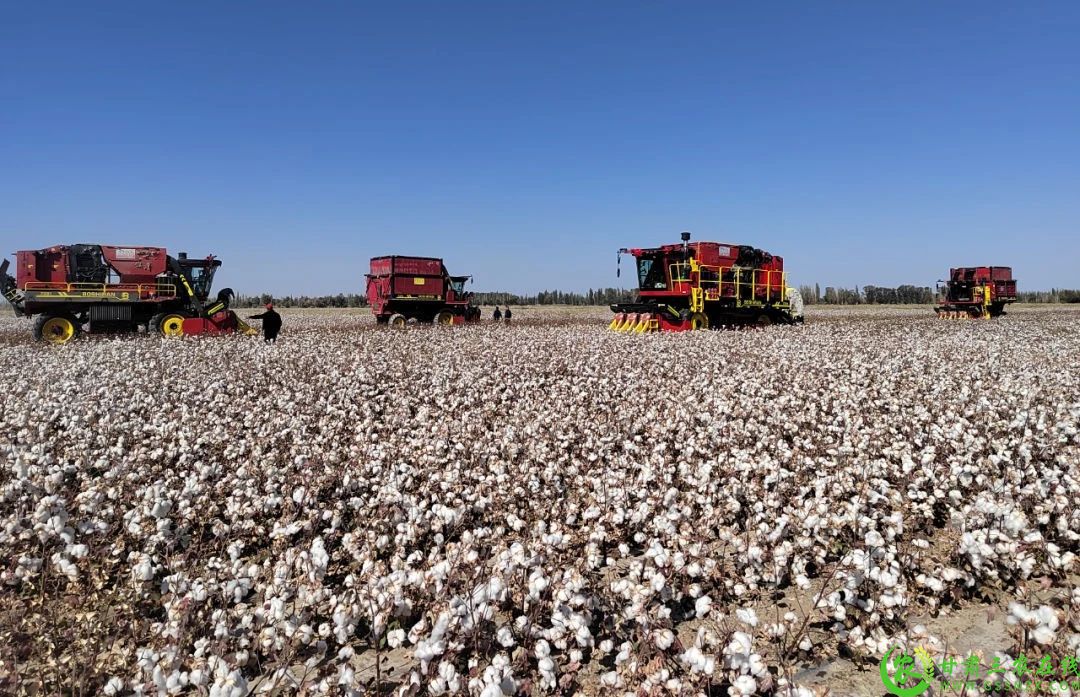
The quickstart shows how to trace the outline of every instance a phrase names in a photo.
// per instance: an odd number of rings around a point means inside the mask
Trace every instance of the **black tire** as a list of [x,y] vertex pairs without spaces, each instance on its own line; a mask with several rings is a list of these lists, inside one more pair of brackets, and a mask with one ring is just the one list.
[[[48,340],[54,343],[61,344],[66,343],[79,337],[82,333],[82,327],[78,320],[70,314],[66,313],[48,313],[39,315],[35,320],[32,332],[35,340],[41,342]],[[56,334],[51,340],[47,334],[47,325],[52,324],[52,320],[61,320],[65,321],[71,325],[71,331],[70,336],[61,340],[56,340],[59,338]]]
[[177,311],[172,311],[168,312],[161,312],[152,316],[148,325],[148,333],[154,333],[160,336],[166,336],[162,329],[161,324],[166,318],[173,316],[181,316],[185,318],[190,317],[188,313]]

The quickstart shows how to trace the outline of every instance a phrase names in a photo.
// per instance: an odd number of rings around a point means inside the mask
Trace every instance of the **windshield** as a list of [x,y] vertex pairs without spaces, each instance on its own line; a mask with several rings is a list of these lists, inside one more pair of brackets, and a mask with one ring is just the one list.
[[455,293],[460,296],[464,294],[464,280],[451,280],[450,284]]
[[189,269],[190,282],[197,297],[204,299],[208,296],[211,288],[216,267],[193,268]]
[[661,260],[650,258],[639,258],[637,261],[638,267],[639,285],[639,289],[644,290],[649,290],[666,289],[667,285],[666,280],[666,276],[663,264]]

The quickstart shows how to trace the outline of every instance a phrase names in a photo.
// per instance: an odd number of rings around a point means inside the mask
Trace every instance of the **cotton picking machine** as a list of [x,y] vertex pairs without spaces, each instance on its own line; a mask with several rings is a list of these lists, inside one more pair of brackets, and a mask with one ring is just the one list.
[[941,304],[935,309],[939,318],[962,319],[967,318],[986,319],[1002,315],[1006,304],[1017,301],[1016,281],[1012,276],[1012,267],[993,266],[954,268],[950,269],[950,276],[943,286],[939,285],[938,289],[941,294]]
[[638,302],[610,305],[615,315],[609,326],[619,332],[683,331],[718,327],[801,323],[803,319],[803,305],[801,296],[796,289],[787,287],[783,259],[751,246],[703,242],[690,243],[690,234],[683,231],[681,244],[671,244],[649,249],[635,248],[619,250],[619,262],[624,253],[635,257],[638,285]]
[[74,244],[16,252],[16,276],[8,275],[9,259],[0,263],[0,290],[18,316],[36,316],[33,332],[36,339],[56,344],[65,344],[84,331],[91,333],[135,331],[141,326],[169,337],[198,334],[256,333],[228,308],[234,292],[226,287],[210,300],[212,280],[222,262],[212,256],[193,260],[182,252],[175,258],[159,247],[113,246],[94,244]]
[[479,320],[481,310],[471,304],[472,294],[464,289],[471,276],[450,276],[441,258],[394,256],[375,257],[370,260],[370,272],[367,276],[367,297],[378,324],[388,324],[394,327],[403,327],[412,322],[454,325]]

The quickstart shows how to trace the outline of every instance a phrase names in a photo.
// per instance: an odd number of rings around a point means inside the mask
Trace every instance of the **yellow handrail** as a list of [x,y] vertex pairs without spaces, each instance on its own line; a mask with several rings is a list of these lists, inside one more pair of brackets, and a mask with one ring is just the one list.
[[[715,300],[723,296],[723,290],[725,286],[732,288],[734,298],[738,300],[757,299],[757,289],[763,285],[766,302],[773,302],[773,291],[779,274],[778,302],[784,302],[787,298],[786,272],[777,270],[745,268],[733,265],[724,266],[699,265],[692,259],[690,262],[674,262],[669,268],[672,291],[681,292],[688,290],[681,285],[690,283],[691,307],[697,302],[695,291],[700,290],[703,297],[712,297],[710,286],[715,293]],[[732,275],[734,280],[724,281],[724,273]]]
[[45,282],[32,281],[25,284],[24,290],[54,290],[68,292],[92,292],[99,293],[120,292],[137,293],[141,296],[146,295],[153,295],[169,297],[176,294],[175,286],[171,284],[116,284]]

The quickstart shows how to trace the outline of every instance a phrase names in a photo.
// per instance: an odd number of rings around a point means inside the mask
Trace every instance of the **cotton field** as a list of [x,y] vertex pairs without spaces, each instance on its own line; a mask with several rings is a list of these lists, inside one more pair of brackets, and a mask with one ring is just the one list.
[[927,308],[816,311],[804,326],[630,337],[606,330],[607,312],[515,310],[513,324],[380,330],[364,312],[288,312],[278,345],[238,336],[169,340],[148,336],[90,338],[59,347],[32,344],[27,320],[0,319],[0,691],[79,694],[473,694],[860,694],[855,681],[821,682],[816,669],[843,660],[851,675],[873,676],[890,646],[953,647],[966,632],[948,621],[974,609],[1001,629],[999,639],[968,647],[988,664],[994,655],[1065,656],[1080,653],[1080,311],[1017,308],[997,321],[937,321]]

